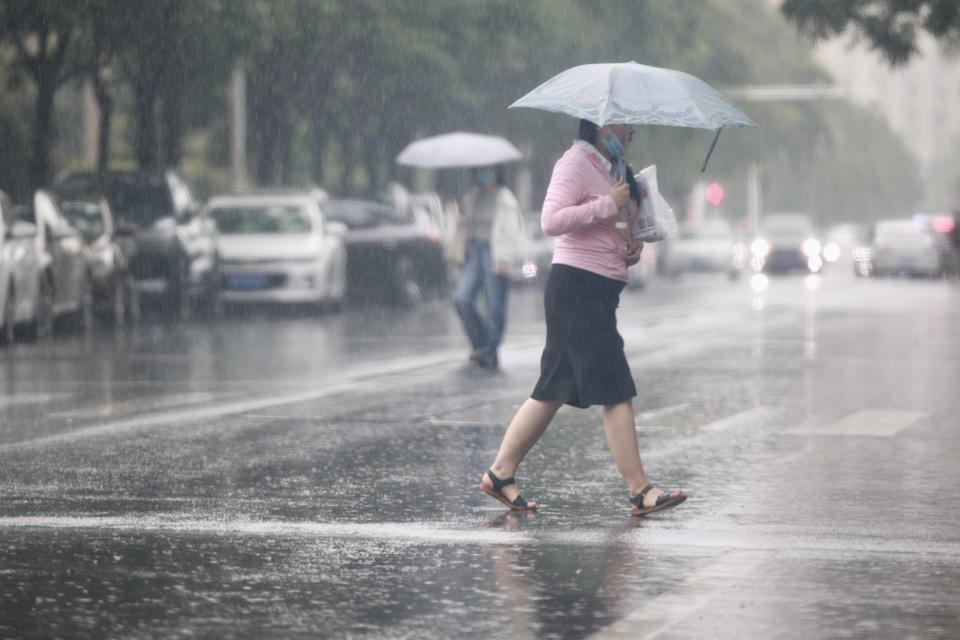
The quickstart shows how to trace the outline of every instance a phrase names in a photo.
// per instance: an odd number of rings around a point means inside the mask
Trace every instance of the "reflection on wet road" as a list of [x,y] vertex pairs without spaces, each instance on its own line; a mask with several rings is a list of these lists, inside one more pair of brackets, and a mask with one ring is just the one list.
[[452,309],[439,301],[409,311],[358,309],[328,316],[249,317],[171,327],[148,323],[125,335],[99,334],[41,345],[18,345],[0,358],[0,637],[353,637],[668,638],[955,637],[960,630],[960,519],[946,491],[959,482],[960,285],[939,281],[857,281],[828,272],[822,276],[733,283],[710,277],[655,282],[648,290],[625,292],[619,318],[639,393],[635,405],[645,464],[657,482],[685,487],[692,496],[681,508],[644,520],[634,519],[599,426],[599,411],[564,409],[520,471],[524,491],[543,505],[537,515],[509,515],[475,488],[510,418],[535,381],[544,328],[537,291],[515,293],[500,373],[472,369]]

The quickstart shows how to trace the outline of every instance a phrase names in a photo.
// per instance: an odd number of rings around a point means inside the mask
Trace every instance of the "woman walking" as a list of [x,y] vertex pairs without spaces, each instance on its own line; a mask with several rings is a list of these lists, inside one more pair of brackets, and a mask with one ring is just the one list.
[[[508,273],[516,258],[518,241],[520,234],[520,217],[517,200],[505,184],[503,165],[472,170],[476,187],[464,196],[461,203],[461,213],[451,251],[452,260],[463,267],[460,278],[453,295],[453,303],[461,319],[472,348],[470,359],[483,367],[494,368],[498,367],[498,349],[505,332],[509,286]],[[481,313],[477,307],[477,300],[482,290],[485,312]]]
[[581,119],[579,137],[555,165],[541,214],[541,224],[545,233],[556,238],[553,262],[546,287],[544,302],[547,330],[546,344],[541,359],[541,374],[529,399],[521,406],[507,429],[494,463],[481,479],[481,490],[517,511],[535,510],[538,504],[523,497],[513,478],[518,466],[549,425],[559,408],[565,403],[581,408],[602,404],[603,427],[608,445],[629,491],[633,514],[638,516],[678,505],[687,498],[682,491],[663,491],[650,482],[640,461],[632,403],[636,391],[617,328],[615,311],[628,277],[628,266],[638,263],[643,245],[629,230],[642,196],[625,161],[625,153],[634,133],[630,125],[612,124],[602,127]]

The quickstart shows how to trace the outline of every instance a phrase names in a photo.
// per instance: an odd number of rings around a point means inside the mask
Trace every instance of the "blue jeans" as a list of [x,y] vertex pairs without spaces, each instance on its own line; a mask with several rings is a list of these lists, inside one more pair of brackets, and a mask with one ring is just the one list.
[[[505,332],[508,295],[508,280],[506,276],[496,274],[489,242],[469,239],[462,273],[453,294],[453,303],[463,322],[465,330],[474,350],[480,351],[484,356],[494,358]],[[486,312],[482,315],[478,310],[476,302],[482,289]]]

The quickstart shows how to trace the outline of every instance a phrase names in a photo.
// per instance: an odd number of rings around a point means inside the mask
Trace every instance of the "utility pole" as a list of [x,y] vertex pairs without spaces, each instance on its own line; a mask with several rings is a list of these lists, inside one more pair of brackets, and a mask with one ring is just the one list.
[[241,190],[247,186],[246,141],[247,135],[246,82],[246,74],[241,62],[237,62],[234,67],[231,80],[231,143],[232,177],[234,190]]

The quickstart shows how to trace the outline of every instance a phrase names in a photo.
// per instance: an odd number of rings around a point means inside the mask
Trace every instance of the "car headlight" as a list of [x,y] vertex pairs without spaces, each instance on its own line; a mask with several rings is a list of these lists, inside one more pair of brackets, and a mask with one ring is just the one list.
[[821,249],[821,245],[819,241],[813,237],[803,242],[801,246],[802,252],[809,258],[819,257]]
[[761,238],[756,238],[751,244],[750,248],[752,255],[758,258],[764,258],[770,253],[770,243]]
[[839,246],[833,242],[829,242],[823,249],[823,256],[827,262],[835,262],[839,259],[841,254],[841,250]]

